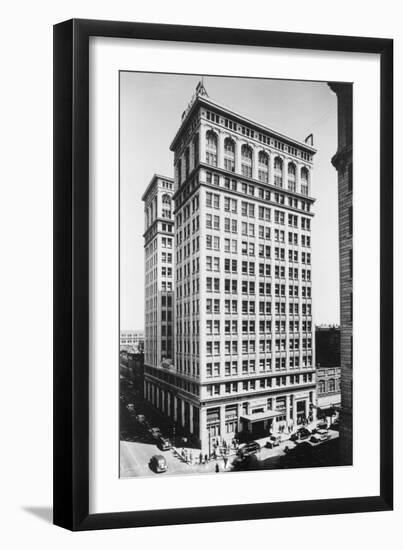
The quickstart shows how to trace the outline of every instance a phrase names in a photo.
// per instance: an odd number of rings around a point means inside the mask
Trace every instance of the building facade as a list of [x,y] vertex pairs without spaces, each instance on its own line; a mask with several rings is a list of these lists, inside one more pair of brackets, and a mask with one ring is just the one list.
[[352,149],[353,145],[352,128],[352,84],[334,83],[329,83],[330,88],[336,93],[338,102],[338,150],[331,161],[338,173],[339,240],[340,300],[340,328],[341,350],[341,402],[340,425],[340,445],[341,461],[346,464],[352,464],[352,452],[353,424],[352,420],[353,380],[352,374],[353,364],[353,336],[352,332],[353,320],[353,213],[352,206],[353,184],[353,166]]
[[144,350],[144,331],[140,330],[121,330],[120,335],[120,345],[121,349],[126,349],[135,353],[142,353]]
[[322,416],[326,414],[326,410],[340,409],[341,397],[341,390],[340,385],[341,379],[340,356],[340,326],[316,326],[315,333],[316,361],[316,365],[317,371],[316,375],[317,381],[317,405],[321,412]]
[[220,105],[208,97],[203,86],[199,85],[171,145],[175,166],[175,348],[174,365],[167,369],[154,369],[153,378],[148,377],[146,360],[146,396],[154,405],[180,425],[199,442],[203,451],[211,451],[212,445],[246,433],[258,437],[285,429],[315,415],[316,391],[312,306],[311,247],[312,206],[314,201],[311,195],[313,147],[279,134]]
[[154,175],[143,196],[145,217],[144,247],[145,253],[145,339],[144,362],[148,367],[153,368],[171,364],[173,359],[173,302],[174,280],[174,245],[173,196],[174,191],[173,180],[165,176]]
[[318,408],[325,413],[327,409],[339,409],[341,402],[341,367],[327,367],[323,368],[318,366],[317,371],[317,400]]

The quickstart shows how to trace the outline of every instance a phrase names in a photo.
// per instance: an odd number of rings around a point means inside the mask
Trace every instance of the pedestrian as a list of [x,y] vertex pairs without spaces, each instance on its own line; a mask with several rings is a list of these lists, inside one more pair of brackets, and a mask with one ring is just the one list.
[[228,459],[225,455],[224,457],[224,467],[226,470]]
[[219,473],[220,469],[219,471],[219,467],[218,463],[216,463],[215,468],[215,472],[218,473]]
[[202,464],[203,462],[203,456],[202,452],[200,452],[199,457],[199,463]]
[[209,458],[206,452],[205,457],[205,463],[208,463],[209,462]]
[[192,465],[193,461],[193,455],[191,451],[189,454],[189,461]]

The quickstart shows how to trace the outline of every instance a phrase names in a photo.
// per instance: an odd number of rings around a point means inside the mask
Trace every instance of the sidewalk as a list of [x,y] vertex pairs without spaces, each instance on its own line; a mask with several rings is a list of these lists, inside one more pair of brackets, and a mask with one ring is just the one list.
[[[189,465],[196,465],[200,464],[200,456],[201,450],[192,448],[182,447],[172,447],[172,451],[175,457],[179,459],[180,461]],[[209,453],[202,454],[202,464],[213,462],[219,460],[223,460],[224,456],[228,458],[235,456],[237,451],[236,449],[231,447],[227,449],[227,453],[222,453],[218,450],[217,450],[215,459],[212,453],[208,458],[206,463],[205,455]]]
[[[226,453],[222,453],[223,447],[218,448],[216,451],[216,455],[215,459],[212,452],[206,461],[205,457],[207,453],[203,453],[202,462],[200,462],[200,449],[185,447],[173,447],[172,450],[174,456],[182,462],[190,466],[204,464],[217,461],[223,461],[225,455],[228,459],[228,464],[231,458],[236,456],[239,448],[240,448],[246,443],[242,443],[235,448],[232,446],[226,448]],[[289,442],[290,445],[295,446],[295,444],[289,439],[299,428],[304,427],[311,431],[316,428],[316,422],[311,422],[305,426],[299,425],[295,426],[291,432],[272,434],[280,437],[280,445],[273,448],[270,450],[275,454],[282,453],[285,447],[284,443]],[[265,437],[256,439],[255,440],[263,449],[272,435],[266,435]]]

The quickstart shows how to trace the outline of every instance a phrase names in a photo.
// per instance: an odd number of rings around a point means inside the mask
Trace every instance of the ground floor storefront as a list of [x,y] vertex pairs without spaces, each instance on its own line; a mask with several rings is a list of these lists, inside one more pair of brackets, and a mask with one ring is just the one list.
[[273,435],[290,433],[299,426],[316,421],[316,394],[314,385],[303,389],[299,388],[293,391],[275,393],[271,392],[263,395],[238,397],[231,400],[227,399],[220,401],[214,400],[202,402],[162,383],[158,380],[146,377],[144,384],[144,398],[149,403],[159,412],[167,424],[171,426],[171,437],[184,436],[205,454],[212,455],[218,447],[229,447],[233,445],[234,440],[241,441],[264,438]]
[[314,387],[309,390],[277,395],[270,394],[229,403],[223,403],[219,405],[207,404],[201,408],[200,414],[201,442],[202,448],[210,450],[218,445],[230,446],[234,439],[241,441],[255,440],[273,435],[290,433],[299,426],[316,420],[315,397]]

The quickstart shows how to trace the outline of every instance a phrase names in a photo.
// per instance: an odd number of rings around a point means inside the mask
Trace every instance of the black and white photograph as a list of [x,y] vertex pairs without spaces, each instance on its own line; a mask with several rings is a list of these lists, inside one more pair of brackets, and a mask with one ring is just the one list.
[[394,367],[403,357],[403,301],[402,190],[403,166],[393,158],[403,145],[402,109],[396,108],[394,98],[403,96],[403,33],[398,2],[387,0],[376,11],[363,0],[339,0],[335,6],[310,0],[193,3],[180,0],[145,2],[73,0],[28,2],[24,0],[3,6],[1,116],[3,133],[2,182],[2,368],[1,546],[7,550],[31,548],[38,541],[42,550],[131,548],[172,550],[184,545],[199,550],[212,546],[261,547],[338,550],[358,547],[373,550],[401,539],[403,516],[403,478],[393,466],[403,462],[403,410],[398,389],[403,383],[403,369]]
[[352,83],[121,71],[119,75],[120,309],[120,350],[116,371],[119,381],[120,478],[236,473],[242,471],[349,466],[353,465],[353,386],[352,382],[353,310],[353,202]]

